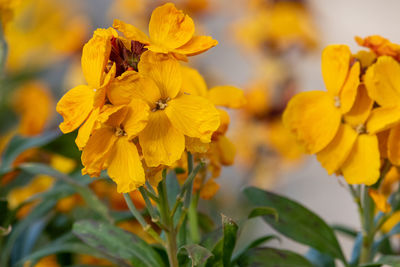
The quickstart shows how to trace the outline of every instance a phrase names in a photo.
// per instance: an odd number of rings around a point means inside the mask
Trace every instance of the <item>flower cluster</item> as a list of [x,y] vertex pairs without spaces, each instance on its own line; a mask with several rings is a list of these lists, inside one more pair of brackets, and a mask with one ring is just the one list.
[[380,176],[382,163],[387,160],[394,165],[400,165],[399,141],[400,125],[400,66],[398,59],[399,51],[398,46],[379,36],[371,36],[364,39],[357,37],[357,41],[360,45],[370,48],[370,51],[360,51],[353,55],[347,45],[331,45],[325,48],[322,54],[322,73],[327,91],[310,91],[301,93],[292,98],[285,111],[283,118],[284,123],[296,136],[310,154],[316,154],[317,158],[329,174],[342,174],[349,184],[362,184],[371,185],[376,183]]
[[181,158],[186,147],[191,146],[200,147],[211,142],[214,133],[219,129],[221,116],[214,104],[220,104],[212,99],[225,100],[223,95],[232,93],[215,90],[199,92],[193,83],[185,82],[187,69],[180,64],[179,60],[187,61],[187,57],[197,55],[215,46],[218,42],[207,36],[194,36],[195,27],[191,18],[175,8],[173,4],[169,3],[154,9],[149,24],[149,36],[130,24],[115,20],[112,28],[96,30],[93,36],[83,48],[82,61],[82,69],[88,85],[78,85],[66,93],[57,105],[57,110],[65,120],[59,125],[62,132],[67,133],[79,128],[76,144],[82,152],[83,173],[92,176],[98,176],[102,170],[107,169],[109,176],[118,184],[118,192],[130,192],[145,184],[146,178],[155,180],[152,174],[162,166],[172,166]]

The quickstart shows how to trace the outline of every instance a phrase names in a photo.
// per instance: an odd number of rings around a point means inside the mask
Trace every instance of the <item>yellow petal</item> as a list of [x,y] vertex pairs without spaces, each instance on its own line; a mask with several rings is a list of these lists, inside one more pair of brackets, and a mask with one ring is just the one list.
[[170,166],[178,160],[180,159],[185,147],[185,140],[184,135],[174,128],[170,122],[164,111],[157,111],[155,112],[150,112],[148,124],[144,130],[139,135],[139,141],[147,166],[151,167],[155,167],[161,164]]
[[225,136],[220,136],[218,139],[217,144],[217,148],[218,146],[220,160],[222,165],[228,166],[233,164],[236,153],[236,148],[234,144]]
[[143,44],[149,44],[149,38],[140,30],[132,25],[126,23],[120,20],[116,19],[115,19],[113,23],[113,27],[119,31],[122,32],[125,37],[130,40],[137,41]]
[[364,77],[364,81],[370,97],[376,101],[379,105],[384,106],[392,106],[399,105],[400,101],[400,64],[391,57],[383,56],[378,58],[377,62],[368,69]]
[[128,106],[128,112],[126,115],[125,119],[122,124],[123,124],[123,128],[126,133],[129,140],[138,135],[138,133],[142,131],[145,127],[147,125],[149,114],[149,106],[143,100],[137,99],[132,99]]
[[388,151],[388,157],[391,163],[398,166],[400,165],[400,124],[395,125],[390,131],[388,139],[387,147]]
[[378,138],[379,148],[381,158],[385,159],[388,158],[388,142],[390,131],[390,129],[383,131],[376,134]]
[[145,184],[145,175],[143,167],[135,144],[129,141],[128,138],[123,136],[118,138],[110,154],[110,160],[108,166],[108,173],[110,177],[117,185],[117,189],[118,193],[127,193],[135,190],[139,187]]
[[156,54],[150,51],[145,51],[141,56],[140,62],[138,63],[138,67],[139,73],[150,78],[155,82],[159,89],[162,98],[165,99],[169,98],[172,99],[177,95],[181,88],[182,84],[182,79],[181,68],[179,62],[171,56],[160,54]]
[[117,138],[111,128],[105,127],[94,131],[92,135],[83,150],[81,158],[83,166],[85,167],[82,171],[83,174],[88,174],[92,177],[95,176],[99,176],[102,170],[105,169],[105,165],[108,155],[110,151],[117,139]]
[[114,128],[120,127],[120,126],[124,120],[128,111],[128,110],[127,106],[123,105],[118,106],[110,105],[105,105],[102,109],[97,119],[99,123],[101,123],[105,124]]
[[374,184],[378,180],[380,173],[380,157],[377,137],[374,135],[361,134],[359,135],[351,152],[349,156],[346,160],[342,167],[342,172],[344,177],[349,184],[361,184],[370,185]]
[[182,46],[174,50],[175,53],[183,54],[189,56],[193,56],[204,52],[217,45],[218,41],[211,38],[213,37],[210,36],[195,36],[192,38],[186,43]]
[[213,137],[217,137],[218,136],[223,135],[227,132],[230,122],[230,118],[228,112],[222,109],[218,108],[217,109],[218,113],[219,111],[220,120],[220,124],[217,130],[214,132]]
[[137,98],[141,99],[145,101],[154,109],[155,104],[161,97],[159,89],[152,79],[145,77],[134,71],[127,71],[120,76],[115,79],[110,85],[108,89],[107,94],[108,98],[112,104],[117,105],[121,105],[128,104],[132,98]]
[[207,97],[208,91],[206,83],[204,79],[199,72],[195,69],[186,66],[182,66],[181,68],[182,74],[182,87],[181,91],[185,93],[196,95],[200,96]]
[[383,131],[392,127],[399,122],[400,122],[400,106],[396,106],[398,107],[382,107],[376,108],[372,111],[367,123],[367,131],[370,133],[374,133],[378,132]]
[[93,107],[93,103],[94,91],[89,87],[84,85],[80,85],[68,91],[60,100],[57,104],[56,111],[63,116],[64,120],[59,126],[63,133],[67,133],[71,132],[80,126],[86,119],[91,111]]
[[192,37],[194,33],[195,29],[194,22],[189,16],[184,14],[181,10],[177,10],[173,3],[168,3],[156,8],[152,13],[151,18],[149,24],[149,34],[152,42],[159,45],[172,49],[177,48],[187,43]]
[[283,115],[283,122],[296,136],[299,141],[304,144],[307,151],[312,154],[320,151],[330,143],[336,134],[341,121],[341,115],[339,109],[335,107],[332,97],[324,91],[310,91],[298,94],[291,99],[286,108]]
[[208,93],[208,97],[213,104],[217,106],[222,106],[230,108],[239,108],[243,107],[246,103],[246,98],[245,100],[244,94],[242,90],[236,87],[232,86],[217,86],[212,88],[211,88]]
[[104,77],[103,77],[105,67],[108,61],[111,50],[111,45],[110,41],[111,35],[110,37],[95,35],[83,46],[81,62],[82,68],[83,73],[89,86],[96,89],[100,88],[103,82]]
[[373,64],[376,59],[376,54],[370,51],[360,50],[353,56],[360,61],[361,67],[363,69],[368,67]]
[[346,114],[344,116],[345,121],[349,124],[354,127],[356,127],[359,125],[364,125],[370,114],[373,106],[374,101],[373,100],[369,98],[368,94],[364,85],[360,85],[358,88],[356,99],[353,106],[350,111]]
[[104,104],[106,100],[106,97],[107,89],[110,83],[111,83],[115,76],[116,70],[116,66],[114,62],[110,70],[106,75],[104,79],[103,84],[98,88],[94,88],[93,90],[95,91],[94,98],[94,107],[102,107]]
[[400,219],[400,211],[395,211],[383,225],[381,229],[382,229],[382,232],[386,233],[393,229],[393,227],[394,227],[399,223]]
[[84,149],[83,148],[86,144],[94,128],[99,112],[99,108],[95,108],[91,113],[86,121],[80,128],[76,139],[75,142],[80,150]]
[[355,101],[357,93],[357,90],[360,83],[360,64],[359,62],[355,62],[353,66],[351,67],[350,71],[341,91],[340,92],[340,107],[341,111],[343,114],[349,111],[352,107]]
[[349,67],[351,55],[351,52],[348,46],[344,45],[329,45],[323,50],[322,55],[322,61],[321,65],[322,69],[322,74],[327,91],[332,95],[335,96],[339,95],[341,89],[345,81],[349,71]]
[[181,94],[179,97],[168,102],[168,106],[165,110],[165,112],[171,122],[172,125],[186,136],[198,138],[203,142],[210,142],[213,132],[218,129],[220,122],[220,116],[217,110],[211,102],[204,98],[199,96]]
[[391,207],[387,200],[387,197],[377,191],[377,190],[370,188],[369,187],[368,192],[370,196],[373,200],[375,204],[379,211],[386,213],[390,211],[391,209]]
[[341,124],[337,133],[334,139],[322,150],[316,154],[318,160],[328,173],[330,175],[338,171],[342,165],[349,155],[352,149],[358,135],[349,125],[345,124]]

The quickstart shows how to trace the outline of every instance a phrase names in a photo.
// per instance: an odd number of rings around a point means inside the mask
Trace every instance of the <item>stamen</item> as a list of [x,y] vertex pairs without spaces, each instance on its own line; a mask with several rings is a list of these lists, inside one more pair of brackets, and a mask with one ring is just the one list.
[[127,135],[125,131],[119,127],[118,126],[115,130],[115,136],[119,137],[124,136],[126,136]]
[[364,134],[366,133],[366,129],[365,125],[361,124],[360,124],[355,127],[355,131],[359,134]]
[[161,99],[159,100],[155,103],[156,105],[157,106],[153,109],[151,110],[154,112],[158,110],[163,110],[168,106],[167,102],[170,100],[169,96],[168,98],[164,100],[165,99]]
[[335,96],[334,99],[334,103],[335,107],[340,108],[341,104],[339,96]]

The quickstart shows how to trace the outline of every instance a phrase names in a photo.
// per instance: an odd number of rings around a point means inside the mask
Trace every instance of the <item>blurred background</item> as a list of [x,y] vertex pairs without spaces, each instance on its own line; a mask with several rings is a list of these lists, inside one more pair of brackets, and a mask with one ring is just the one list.
[[[197,33],[211,36],[219,42],[218,46],[201,55],[189,60],[205,78],[208,87],[229,84],[243,89],[247,99],[247,106],[240,110],[230,112],[231,124],[227,135],[237,147],[234,165],[224,168],[217,182],[221,187],[213,197],[200,203],[202,211],[213,213],[214,219],[223,213],[239,221],[247,215],[246,202],[241,195],[241,187],[249,184],[280,193],[305,205],[332,224],[344,224],[359,229],[356,207],[340,177],[328,176],[314,157],[306,156],[280,123],[280,116],[288,100],[297,92],[311,90],[325,90],[320,69],[320,57],[322,49],[330,43],[348,44],[354,53],[360,50],[353,37],[378,34],[396,43],[400,43],[399,18],[400,1],[396,0],[335,0],[181,0],[173,2],[194,19]],[[66,91],[81,83],[83,79],[80,68],[80,55],[83,44],[89,39],[96,28],[106,28],[112,26],[112,21],[117,18],[132,24],[146,32],[149,18],[153,8],[167,1],[147,0],[87,0],[83,1],[41,0],[21,0],[15,13],[8,12],[6,0],[2,13],[3,30],[9,53],[5,66],[6,83],[2,84],[0,95],[0,149],[4,147],[13,133],[32,136],[57,128],[61,118],[55,111],[55,104]],[[256,219],[248,221],[241,238],[250,240],[262,233],[274,232],[260,220]],[[74,148],[72,138],[68,150],[58,151],[79,160],[79,151]],[[282,244],[272,243],[279,246],[293,247],[302,252],[307,250],[285,239]],[[352,242],[343,237],[341,241],[349,256]]]

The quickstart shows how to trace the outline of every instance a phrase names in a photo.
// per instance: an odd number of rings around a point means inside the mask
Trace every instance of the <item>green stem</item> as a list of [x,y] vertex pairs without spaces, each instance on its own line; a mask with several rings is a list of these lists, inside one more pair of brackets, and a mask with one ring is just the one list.
[[199,243],[201,239],[200,236],[198,221],[198,216],[197,209],[199,197],[198,191],[194,197],[193,197],[189,207],[188,214],[189,225],[190,235],[193,243]]
[[132,201],[130,195],[127,193],[123,193],[124,197],[129,209],[133,215],[141,225],[144,231],[147,233],[157,241],[158,243],[163,244],[164,242],[155,231],[145,220],[141,214],[136,208]]
[[367,187],[364,187],[363,194],[363,205],[364,217],[363,230],[362,234],[363,236],[361,252],[360,257],[360,264],[369,262],[370,261],[371,251],[373,240],[374,239],[373,230],[374,210],[375,206],[373,201],[369,195]]
[[166,239],[166,244],[165,244],[168,256],[169,262],[169,267],[179,267],[178,263],[177,254],[178,250],[177,249],[177,241],[176,239],[177,235],[173,223],[173,219],[171,215],[168,199],[166,185],[166,170],[163,170],[163,178],[158,187],[159,201],[160,199],[159,207],[161,218],[161,222],[169,229],[165,231]]

